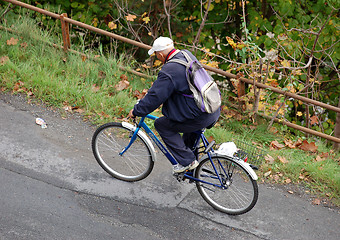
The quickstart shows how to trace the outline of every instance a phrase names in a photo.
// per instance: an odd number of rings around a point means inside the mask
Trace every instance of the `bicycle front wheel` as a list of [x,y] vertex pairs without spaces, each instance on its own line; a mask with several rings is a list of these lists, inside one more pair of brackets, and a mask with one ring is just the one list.
[[257,202],[258,196],[258,189],[257,182],[253,180],[247,170],[230,157],[216,155],[211,157],[211,161],[208,157],[201,161],[199,166],[195,169],[195,177],[202,181],[196,181],[196,185],[200,194],[208,204],[217,210],[232,215],[237,215],[245,213],[251,210]]
[[92,139],[92,150],[95,157],[100,166],[109,174],[118,179],[131,182],[140,180],[146,178],[151,172],[154,165],[153,156],[151,153],[153,149],[145,138],[139,132],[136,139],[126,152],[121,154],[130,141],[134,131],[123,125],[122,123],[112,122],[100,126],[95,132]]

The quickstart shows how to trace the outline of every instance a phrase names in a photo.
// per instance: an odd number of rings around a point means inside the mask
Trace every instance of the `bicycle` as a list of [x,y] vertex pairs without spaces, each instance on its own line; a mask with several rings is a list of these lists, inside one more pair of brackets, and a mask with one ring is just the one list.
[[[215,209],[224,213],[231,215],[236,215],[243,214],[251,210],[256,204],[258,197],[257,175],[248,163],[237,157],[233,157],[222,155],[213,149],[215,141],[209,143],[207,139],[204,135],[205,129],[197,132],[200,136],[195,145],[195,152],[197,156],[202,156],[196,169],[177,174],[174,174],[178,181],[183,181],[187,179],[191,182],[195,182],[197,188],[200,194],[207,203]],[[111,122],[98,127],[93,136],[92,141],[92,150],[96,160],[103,169],[113,177],[121,180],[130,182],[142,180],[150,174],[153,168],[156,158],[155,149],[150,139],[150,137],[166,157],[173,165],[178,163],[167,149],[145,122],[145,118],[154,120],[158,117],[151,115],[144,117],[137,123],[135,119],[135,125],[125,122]]]

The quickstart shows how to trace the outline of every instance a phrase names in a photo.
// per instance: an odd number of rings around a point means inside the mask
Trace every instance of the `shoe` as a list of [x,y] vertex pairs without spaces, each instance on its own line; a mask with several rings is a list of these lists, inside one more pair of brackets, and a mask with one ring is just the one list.
[[196,168],[199,164],[200,163],[196,160],[195,159],[192,163],[187,166],[182,166],[181,164],[177,164],[173,166],[173,170],[175,173],[179,173],[183,172],[187,170],[192,170]]

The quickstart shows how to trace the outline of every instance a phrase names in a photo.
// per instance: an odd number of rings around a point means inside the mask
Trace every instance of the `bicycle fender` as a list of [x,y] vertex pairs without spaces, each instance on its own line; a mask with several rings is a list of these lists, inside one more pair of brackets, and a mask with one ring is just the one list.
[[242,160],[238,160],[234,158],[224,155],[219,154],[215,154],[218,156],[222,156],[226,157],[242,166],[249,174],[250,175],[252,179],[256,181],[258,178],[257,174],[255,172],[250,166],[250,165]]
[[252,179],[256,181],[258,178],[257,174],[255,172],[250,166],[250,165],[242,160],[234,160],[245,168],[252,178]]
[[[156,161],[156,152],[154,147],[150,139],[147,135],[146,133],[145,133],[141,130],[139,130],[137,134],[139,136],[144,140],[145,140],[147,144],[151,147],[152,151],[151,150],[152,160],[155,161]],[[136,130],[136,127],[133,125],[127,122],[121,122],[122,126],[129,129],[129,130],[134,131]]]

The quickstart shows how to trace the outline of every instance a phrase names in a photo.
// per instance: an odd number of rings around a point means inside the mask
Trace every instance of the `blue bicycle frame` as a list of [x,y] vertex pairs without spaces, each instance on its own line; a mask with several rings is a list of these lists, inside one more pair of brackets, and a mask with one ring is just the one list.
[[[155,121],[158,117],[149,114],[145,117],[141,117],[140,121],[139,121],[129,143],[123,150],[119,155],[123,155],[130,147],[133,143],[137,137],[137,133],[142,127],[144,130],[148,135],[154,142],[158,147],[171,163],[173,165],[179,164],[178,163],[168,150],[157,137],[144,121],[146,117]],[[184,173],[184,177],[192,180],[201,182],[212,185],[213,186],[219,187],[223,189],[226,188],[222,182],[221,178],[218,174],[214,177],[210,176],[208,177],[213,178],[219,179],[220,185],[218,185],[195,178],[192,171],[189,171]],[[197,148],[201,139],[203,144],[205,148],[208,148],[209,143],[207,139],[204,135],[204,131],[203,130],[195,132],[201,137],[197,139],[197,140],[194,146]],[[205,152],[208,156],[210,160],[211,160],[211,155],[210,151]],[[223,169],[226,175],[224,176],[228,176],[225,171],[220,162],[219,160],[218,162],[219,164]],[[215,171],[216,172],[217,172],[216,168],[213,162],[211,161],[213,167]]]

